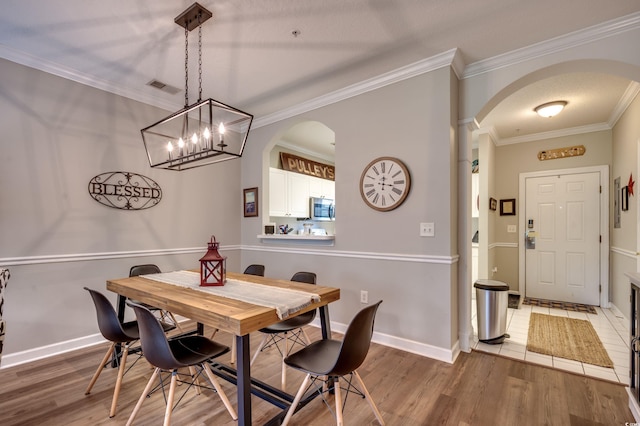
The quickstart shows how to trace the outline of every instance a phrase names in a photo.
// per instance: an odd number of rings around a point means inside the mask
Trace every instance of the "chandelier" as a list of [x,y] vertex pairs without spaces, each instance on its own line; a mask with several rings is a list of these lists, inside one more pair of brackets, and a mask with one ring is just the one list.
[[[252,115],[213,99],[202,100],[202,24],[212,17],[212,13],[197,3],[195,3],[176,18],[174,22],[184,28],[185,34],[185,104],[184,108],[141,130],[142,137],[151,167],[180,171],[241,157],[244,149],[251,124],[254,119]],[[198,100],[193,104],[189,105],[188,84],[188,44],[189,32],[198,28]]]

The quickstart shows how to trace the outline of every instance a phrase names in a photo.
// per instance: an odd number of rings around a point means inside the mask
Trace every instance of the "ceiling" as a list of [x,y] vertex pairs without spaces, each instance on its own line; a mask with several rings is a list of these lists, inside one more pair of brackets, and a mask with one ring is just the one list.
[[[200,0],[215,16],[203,24],[203,97],[210,97],[249,112],[261,118],[456,48],[467,66],[598,24],[640,12],[638,0],[541,0],[526,2],[515,0],[268,0]],[[173,19],[192,4],[193,0],[4,0],[0,22],[0,57],[40,69],[171,110],[182,108],[184,102],[184,31]],[[632,82],[621,78],[591,73],[578,73],[540,81],[517,92],[501,103],[482,120],[481,126],[492,126],[499,140],[516,141],[528,135],[609,122]],[[557,99],[569,100],[566,110],[557,118],[541,120],[531,111],[535,105]],[[190,34],[190,103],[197,98],[197,30]],[[157,80],[177,89],[177,93],[168,93],[146,85],[152,80]]]

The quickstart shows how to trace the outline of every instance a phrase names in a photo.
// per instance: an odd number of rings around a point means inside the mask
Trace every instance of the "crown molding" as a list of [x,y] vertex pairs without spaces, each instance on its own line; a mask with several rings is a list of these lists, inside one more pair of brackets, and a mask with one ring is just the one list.
[[602,131],[613,129],[608,123],[596,123],[588,125],[545,132],[501,139],[499,138],[495,139],[496,146],[500,146],[521,143],[537,141],[555,138]]
[[254,119],[253,124],[254,129],[271,124],[353,97],[432,71],[448,66],[452,66],[456,61],[456,66],[460,67],[461,60],[457,48],[413,63],[370,79],[351,85],[339,90],[331,92],[294,106],[271,114]]
[[114,94],[170,111],[174,111],[185,106],[181,104],[160,99],[138,90],[114,84],[108,81],[99,79],[93,76],[81,73],[76,70],[66,67],[57,63],[45,60],[18,50],[12,49],[0,43],[0,58],[4,59],[60,77],[91,87],[110,93]]
[[640,11],[632,14],[560,36],[484,60],[469,64],[465,69],[462,75],[462,79],[470,78],[482,74],[529,60],[609,37],[628,31],[640,28]]
[[625,92],[612,112],[608,122],[607,122],[610,128],[613,128],[623,114],[631,104],[636,97],[640,91],[640,82],[632,81],[628,86]]

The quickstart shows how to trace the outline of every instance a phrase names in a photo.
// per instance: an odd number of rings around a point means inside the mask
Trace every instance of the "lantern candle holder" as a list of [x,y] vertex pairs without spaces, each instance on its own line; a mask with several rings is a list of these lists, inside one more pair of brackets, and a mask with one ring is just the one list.
[[210,241],[208,244],[208,251],[200,260],[201,267],[200,272],[201,281],[200,286],[223,286],[226,281],[226,257],[219,254],[218,250],[219,244],[216,240],[215,236],[212,236]]

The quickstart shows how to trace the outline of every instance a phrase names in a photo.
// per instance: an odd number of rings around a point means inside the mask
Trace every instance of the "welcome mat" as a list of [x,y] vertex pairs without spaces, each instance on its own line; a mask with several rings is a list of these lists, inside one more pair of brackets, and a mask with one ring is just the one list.
[[527,350],[529,351],[577,361],[598,366],[613,368],[613,364],[593,327],[589,321],[535,313],[531,313],[527,343]]
[[564,310],[589,313],[598,315],[594,306],[584,304],[556,301],[526,297],[524,297],[523,304],[527,305],[544,307],[549,308],[563,309]]

